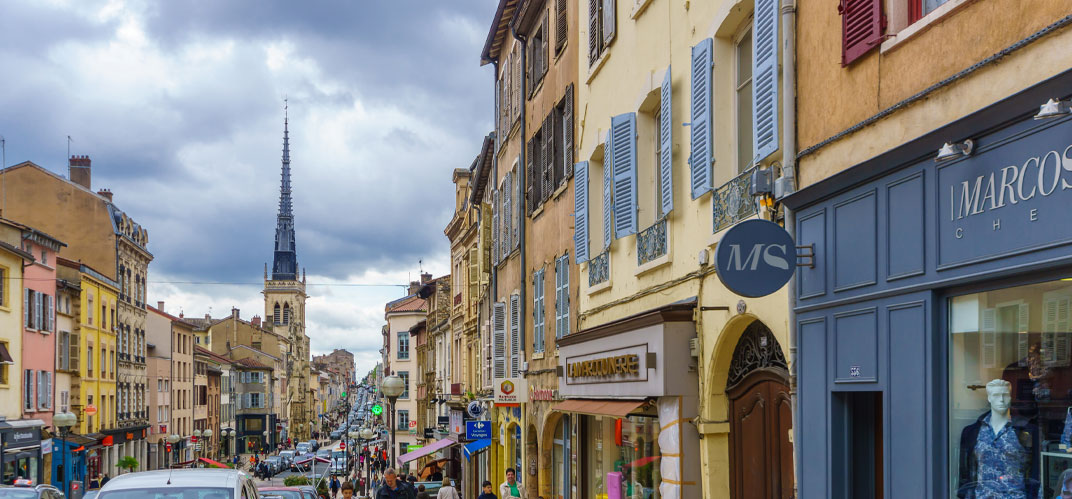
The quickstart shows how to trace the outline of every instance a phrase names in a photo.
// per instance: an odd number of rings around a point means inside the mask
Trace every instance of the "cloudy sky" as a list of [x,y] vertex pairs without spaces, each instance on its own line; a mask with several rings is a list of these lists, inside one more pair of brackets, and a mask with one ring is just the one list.
[[479,66],[479,55],[497,3],[493,0],[200,0],[166,1],[110,0],[4,0],[0,12],[0,56],[5,77],[0,99],[0,133],[6,140],[6,165],[28,160],[66,176],[67,135],[71,154],[88,154],[93,162],[93,189],[111,188],[118,206],[148,228],[154,260],[150,267],[150,303],[163,300],[168,313],[223,315],[238,306],[244,319],[264,312],[260,292],[265,262],[270,263],[278,198],[284,95],[289,99],[291,148],[299,265],[306,269],[310,286],[306,327],[315,353],[343,347],[357,354],[359,373],[371,368],[378,356],[384,302],[404,295],[403,285],[423,268],[439,276],[448,271],[448,246],[443,230],[453,211],[452,169],[469,167],[492,123],[492,69]]

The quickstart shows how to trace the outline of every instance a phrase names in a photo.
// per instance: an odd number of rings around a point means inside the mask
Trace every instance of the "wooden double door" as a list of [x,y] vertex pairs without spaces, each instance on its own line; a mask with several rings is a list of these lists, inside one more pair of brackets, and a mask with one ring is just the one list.
[[793,448],[789,434],[792,428],[792,410],[787,378],[784,370],[777,368],[761,368],[752,371],[727,391],[730,413],[730,434],[731,492],[734,499],[791,498],[793,493]]

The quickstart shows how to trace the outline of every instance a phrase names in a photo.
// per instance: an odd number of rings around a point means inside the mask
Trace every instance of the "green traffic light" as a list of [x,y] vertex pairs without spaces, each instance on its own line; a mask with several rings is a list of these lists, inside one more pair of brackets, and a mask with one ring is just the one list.
[[383,411],[383,409],[381,405],[377,404],[372,406],[371,410],[372,414],[377,415],[381,415]]

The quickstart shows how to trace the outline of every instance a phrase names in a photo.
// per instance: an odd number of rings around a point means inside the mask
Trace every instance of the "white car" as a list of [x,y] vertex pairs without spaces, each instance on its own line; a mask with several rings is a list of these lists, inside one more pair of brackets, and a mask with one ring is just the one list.
[[218,469],[174,469],[131,473],[115,476],[101,489],[96,499],[259,499],[257,488],[248,475],[241,471]]

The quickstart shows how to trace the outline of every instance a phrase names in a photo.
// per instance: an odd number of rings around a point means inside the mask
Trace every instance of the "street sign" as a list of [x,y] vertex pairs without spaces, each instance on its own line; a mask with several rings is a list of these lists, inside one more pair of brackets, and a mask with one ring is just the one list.
[[411,420],[408,424],[409,428],[416,428],[417,426],[417,421],[415,420]]
[[407,452],[412,452],[423,447],[422,445],[418,445],[410,444],[411,445],[407,445]]
[[90,404],[85,407],[84,411],[87,416],[92,416],[97,414],[97,409],[95,405],[91,404]]
[[340,449],[346,449],[346,445],[345,441],[341,441],[343,442],[340,442]]
[[487,421],[466,421],[466,438],[470,440],[475,440],[491,438],[491,423]]
[[747,297],[760,297],[772,294],[782,288],[793,275],[796,269],[796,247],[794,241],[785,229],[773,222],[760,219],[753,219],[739,223],[728,230],[718,243],[715,258],[718,277],[725,286],[735,293]]
[[423,436],[425,439],[429,439],[434,438],[434,429],[432,428],[424,428]]
[[381,415],[383,411],[383,407],[381,405],[377,404],[372,406],[371,410],[372,414],[377,415]]
[[172,444],[170,443],[166,443],[165,448],[166,452],[170,453],[171,451],[172,453]]

